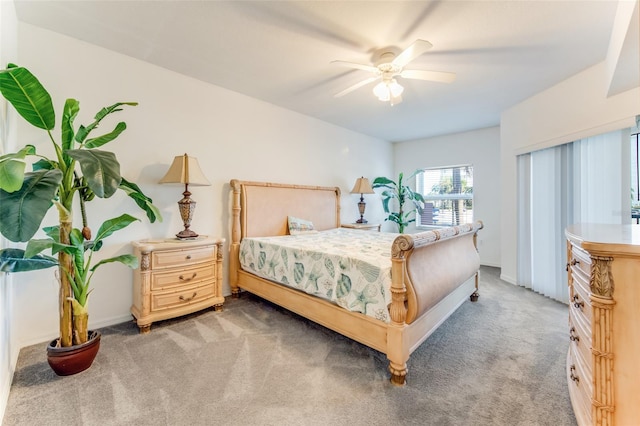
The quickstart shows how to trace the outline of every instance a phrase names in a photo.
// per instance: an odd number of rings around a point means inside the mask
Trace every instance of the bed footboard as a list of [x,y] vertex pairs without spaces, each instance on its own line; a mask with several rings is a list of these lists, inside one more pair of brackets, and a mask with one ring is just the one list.
[[[477,231],[484,226],[481,221],[475,223],[412,234],[401,234],[395,240],[392,247],[392,301],[389,309],[391,321],[388,337],[388,347],[387,354],[392,383],[399,385],[404,384],[407,371],[406,363],[411,352],[435,330],[461,303],[461,296],[476,301],[478,296],[478,273],[480,264],[476,241]],[[474,285],[467,295],[467,284],[470,279],[474,279]],[[414,328],[411,332],[406,331],[408,327]]]

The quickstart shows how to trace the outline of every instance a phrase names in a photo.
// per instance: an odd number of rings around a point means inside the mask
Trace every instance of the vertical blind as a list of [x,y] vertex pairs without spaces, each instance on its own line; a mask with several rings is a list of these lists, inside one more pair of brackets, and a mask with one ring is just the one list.
[[518,183],[518,231],[517,278],[518,284],[557,300],[568,303],[568,296],[565,267],[566,263],[566,246],[564,231],[568,224],[589,222],[596,223],[630,223],[631,197],[631,168],[629,163],[630,151],[630,133],[628,129],[587,138],[571,143],[518,156],[517,161]]

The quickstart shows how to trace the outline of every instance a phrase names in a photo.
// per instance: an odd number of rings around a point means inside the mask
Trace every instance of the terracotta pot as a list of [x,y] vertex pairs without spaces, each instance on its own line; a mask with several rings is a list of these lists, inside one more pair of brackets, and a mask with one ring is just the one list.
[[72,375],[83,371],[89,368],[96,356],[100,346],[101,332],[89,330],[89,340],[84,344],[67,347],[57,347],[59,339],[52,340],[47,347],[47,356],[49,365],[57,375],[62,376]]

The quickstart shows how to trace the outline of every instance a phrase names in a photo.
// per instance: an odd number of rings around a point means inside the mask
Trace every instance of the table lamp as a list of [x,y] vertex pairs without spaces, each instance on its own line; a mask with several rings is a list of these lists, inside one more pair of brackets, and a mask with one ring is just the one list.
[[190,157],[185,153],[184,155],[175,157],[169,169],[165,175],[158,183],[178,183],[186,185],[183,194],[183,198],[178,202],[180,214],[184,224],[184,229],[175,235],[180,239],[190,239],[197,238],[198,234],[189,228],[193,217],[193,213],[196,206],[196,202],[190,198],[191,194],[188,189],[188,185],[201,186],[206,186],[211,185],[202,172],[196,158]]
[[366,204],[364,201],[363,194],[373,194],[374,192],[372,187],[370,183],[367,178],[362,177],[357,179],[353,188],[351,191],[352,194],[360,193],[360,200],[358,204],[359,211],[360,215],[360,219],[355,222],[364,224],[368,221],[363,217],[365,210]]

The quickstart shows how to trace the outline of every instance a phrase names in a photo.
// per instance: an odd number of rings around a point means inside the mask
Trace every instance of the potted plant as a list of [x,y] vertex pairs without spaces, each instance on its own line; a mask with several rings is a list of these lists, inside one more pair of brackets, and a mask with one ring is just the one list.
[[[126,128],[125,122],[119,122],[112,131],[95,137],[91,137],[103,119],[127,106],[136,106],[136,102],[119,102],[100,110],[90,125],[74,127],[74,121],[79,111],[79,101],[67,98],[61,118],[60,138],[57,142],[52,133],[55,126],[55,113],[50,95],[34,75],[25,68],[11,64],[0,72],[0,93],[28,123],[45,131],[54,149],[54,157],[50,158],[38,152],[34,145],[27,145],[16,152],[0,156],[0,233],[11,242],[27,242],[25,249],[7,248],[0,251],[0,272],[24,272],[57,266],[57,278],[59,282],[60,336],[49,345],[49,363],[59,375],[73,374],[89,367],[94,357],[74,368],[65,360],[60,361],[60,355],[79,352],[91,344],[96,353],[100,337],[98,332],[89,332],[87,307],[91,278],[98,267],[107,263],[118,262],[133,268],[137,267],[137,257],[127,254],[93,262],[93,254],[102,248],[104,239],[138,220],[128,214],[104,221],[93,238],[87,220],[86,204],[96,198],[109,198],[119,190],[125,191],[144,212],[151,222],[161,218],[151,199],[144,195],[138,186],[124,179],[120,174],[120,165],[113,153],[98,149],[117,138]],[[47,238],[34,238],[46,214],[54,205],[58,214],[58,223],[41,228]],[[73,228],[74,207],[79,207],[82,227]],[[63,371],[56,370],[61,364],[68,369]],[[51,256],[41,253],[50,251]],[[32,171],[26,171],[29,164]]]
[[[421,215],[424,204],[424,199],[422,194],[414,191],[407,185],[403,181],[404,175],[400,171],[397,183],[386,177],[378,177],[373,180],[372,188],[385,188],[381,194],[384,211],[388,215],[385,221],[391,221],[397,224],[399,233],[403,233],[406,226],[416,220],[415,215],[416,211]],[[390,200],[397,200],[398,211],[391,211]],[[409,200],[415,208],[405,212],[404,204]],[[416,171],[410,177],[414,176],[420,171]]]

